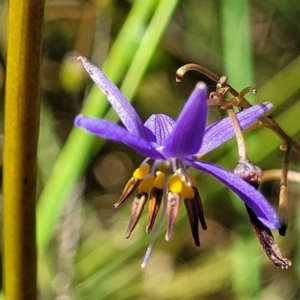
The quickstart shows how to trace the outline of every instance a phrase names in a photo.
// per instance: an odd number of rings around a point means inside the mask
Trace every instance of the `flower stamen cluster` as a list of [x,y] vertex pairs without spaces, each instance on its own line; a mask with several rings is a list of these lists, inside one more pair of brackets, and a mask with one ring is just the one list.
[[[185,169],[179,168],[174,170],[174,163],[170,163],[173,167],[173,174],[161,172],[152,168],[150,173],[150,165],[147,163],[142,163],[142,165],[134,171],[132,176],[127,183],[119,199],[115,205],[116,207],[123,203],[136,189],[138,192],[133,202],[130,221],[125,234],[125,238],[129,238],[139,219],[143,211],[145,205],[148,200],[149,212],[148,222],[146,228],[147,233],[151,232],[159,210],[162,201],[165,201],[166,213],[168,217],[167,232],[165,237],[167,241],[171,239],[179,209],[180,199],[184,198],[185,203],[187,200],[191,202],[195,201],[200,202],[197,206],[202,206],[201,200],[193,178],[186,168]],[[201,209],[199,215],[205,230],[207,227],[204,218],[203,209]],[[194,237],[196,246],[200,246],[199,237],[198,235]],[[160,169],[161,165],[159,161],[154,161],[153,165]],[[191,211],[188,215],[191,223],[191,218],[195,216]],[[189,204],[186,209],[189,213]],[[198,222],[192,227],[198,226]]]

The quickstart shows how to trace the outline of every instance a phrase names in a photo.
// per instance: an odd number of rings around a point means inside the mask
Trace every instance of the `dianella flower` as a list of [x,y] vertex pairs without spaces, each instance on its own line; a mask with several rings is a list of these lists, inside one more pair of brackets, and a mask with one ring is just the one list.
[[[167,215],[167,231],[165,236],[166,240],[171,239],[181,200],[183,199],[187,212],[192,233],[196,246],[200,245],[198,230],[198,223],[205,231],[206,227],[201,199],[194,179],[190,172],[190,168],[212,175],[238,195],[264,225],[271,229],[279,228],[280,224],[276,213],[266,200],[256,189],[233,173],[211,163],[197,159],[217,147],[235,135],[230,118],[225,118],[218,122],[206,127],[208,91],[206,85],[201,82],[196,85],[176,121],[164,114],[151,115],[144,124],[131,104],[113,83],[96,67],[83,57],[79,57],[90,76],[106,96],[125,127],[119,125],[106,120],[80,115],[75,118],[75,125],[103,138],[126,144],[145,158],[141,165],[136,169],[126,185],[120,198],[114,206],[120,206],[134,191],[138,191],[133,202],[131,217],[125,237],[129,238],[147,202],[149,207],[149,217],[146,232],[152,231],[159,209],[162,205],[160,217],[153,231],[153,235],[144,260],[142,266],[146,265],[155,239],[163,221],[164,216]],[[273,106],[270,102],[254,106],[237,114],[238,121],[243,130],[256,121],[258,117],[265,113]]]

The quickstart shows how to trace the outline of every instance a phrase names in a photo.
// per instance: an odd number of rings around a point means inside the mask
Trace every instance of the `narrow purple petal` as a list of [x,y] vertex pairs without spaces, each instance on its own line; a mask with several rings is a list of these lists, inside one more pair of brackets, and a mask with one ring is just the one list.
[[[198,152],[198,154],[204,154],[216,148],[225,142],[230,139],[235,135],[234,130],[232,124],[231,118],[227,117],[207,127],[204,134],[202,146]],[[239,122],[242,130],[246,129],[248,127],[252,124],[256,122],[259,117],[264,114],[274,106],[271,102],[264,102],[266,103],[259,104],[251,107],[240,112],[236,115]]]
[[114,123],[110,122],[106,120],[88,117],[80,115],[76,117],[74,123],[75,125],[103,138],[123,143],[127,145],[143,156],[152,158],[153,159],[161,159],[162,157],[152,146],[148,141],[141,137],[133,134],[129,132],[124,128]]
[[144,126],[149,129],[152,134],[154,135],[156,143],[161,146],[164,145],[166,140],[170,134],[174,127],[176,123],[173,119],[166,115],[162,114],[156,114],[150,116],[145,123]]
[[256,215],[261,222],[265,224],[268,228],[273,229],[279,228],[280,224],[279,219],[276,213],[272,207],[268,202],[262,195],[262,194],[245,181],[234,174],[222,168],[212,164],[201,161],[196,161],[186,160],[185,163],[189,166],[204,172],[208,173],[216,178],[228,187],[242,199],[252,210]]
[[143,123],[139,117],[135,110],[130,103],[126,98],[114,84],[104,75],[102,71],[95,66],[85,57],[79,56],[78,59],[81,60],[84,67],[89,74],[91,78],[101,90],[106,95],[108,100],[118,115],[120,119],[129,132],[144,137],[146,140],[146,134],[144,130]]
[[184,157],[192,155],[196,153],[200,149],[202,142],[205,126],[207,114],[207,88],[204,82],[199,82],[196,86],[189,98],[177,120],[176,124],[173,130],[169,136],[167,140],[164,148],[163,153],[165,157]]

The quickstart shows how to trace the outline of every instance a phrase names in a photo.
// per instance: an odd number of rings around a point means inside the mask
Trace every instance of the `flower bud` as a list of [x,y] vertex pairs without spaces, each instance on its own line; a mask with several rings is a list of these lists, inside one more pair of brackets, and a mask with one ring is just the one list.
[[234,170],[234,174],[243,179],[257,189],[261,183],[263,174],[262,170],[256,165],[249,161],[245,162],[241,162],[236,166]]

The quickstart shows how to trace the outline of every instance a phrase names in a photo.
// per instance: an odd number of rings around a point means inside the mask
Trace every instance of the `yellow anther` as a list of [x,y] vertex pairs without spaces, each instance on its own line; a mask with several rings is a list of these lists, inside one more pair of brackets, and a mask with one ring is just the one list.
[[173,175],[169,181],[168,186],[169,190],[173,193],[176,194],[180,194],[182,190],[183,184],[182,180],[181,180],[180,176],[176,175]]
[[163,189],[164,187],[165,176],[166,176],[165,174],[161,172],[157,172],[156,175],[157,175],[154,181],[154,187],[158,188],[159,189]]
[[194,191],[192,187],[183,183],[181,194],[182,197],[186,199],[193,199],[194,197]]
[[154,177],[155,176],[151,175],[142,180],[138,187],[139,194],[140,193],[149,193],[151,190],[153,186],[154,182]]
[[143,179],[144,176],[149,173],[150,169],[150,167],[148,163],[145,163],[143,164],[138,168],[134,171],[133,176],[134,177],[140,180]]

